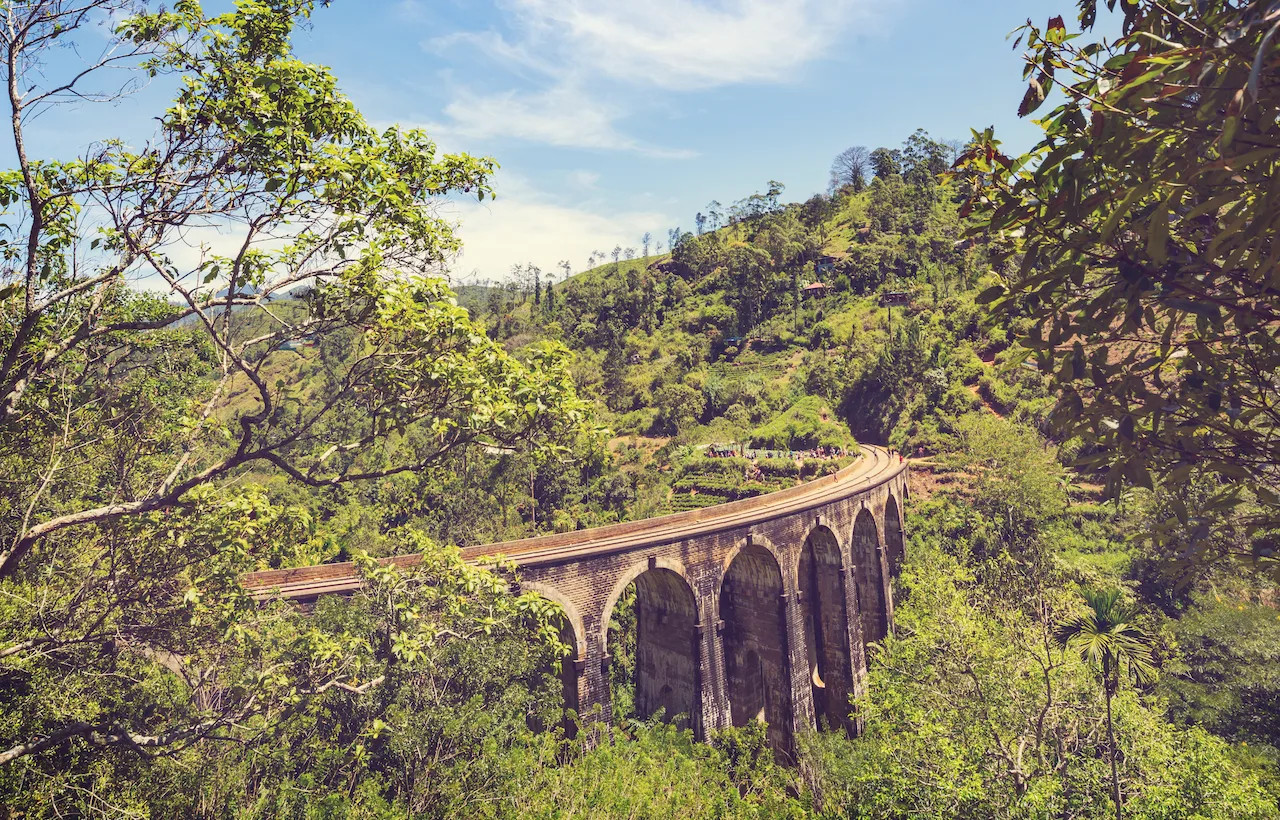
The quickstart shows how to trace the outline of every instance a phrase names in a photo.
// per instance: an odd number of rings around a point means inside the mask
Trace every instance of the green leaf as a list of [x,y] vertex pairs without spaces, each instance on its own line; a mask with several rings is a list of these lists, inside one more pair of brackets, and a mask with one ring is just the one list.
[[1172,196],[1160,203],[1151,215],[1147,239],[1147,252],[1157,264],[1162,264],[1168,259],[1167,248],[1169,233],[1170,203]]
[[1048,21],[1048,25],[1046,31],[1046,40],[1055,45],[1060,45],[1066,40],[1067,31],[1064,20],[1062,16],[1055,16]]
[[997,285],[988,288],[979,293],[974,300],[979,304],[988,304],[1003,296],[1006,292],[1006,288],[1002,285]]
[[1037,110],[1042,104],[1046,95],[1044,87],[1039,78],[1032,78],[1018,110],[1018,117],[1025,117]]
[[1239,129],[1240,123],[1240,117],[1238,115],[1227,117],[1223,125],[1222,135],[1219,144],[1219,150],[1225,153],[1231,146]]
[[1131,189],[1111,213],[1101,229],[1099,238],[1101,242],[1107,242],[1112,238],[1121,220],[1129,211],[1132,205],[1148,193],[1151,183],[1145,182],[1137,185]]

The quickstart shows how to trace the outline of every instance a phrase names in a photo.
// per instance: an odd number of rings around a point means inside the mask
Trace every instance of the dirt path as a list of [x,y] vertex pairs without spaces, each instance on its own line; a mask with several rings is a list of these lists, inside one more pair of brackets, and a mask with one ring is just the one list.
[[977,385],[967,385],[966,388],[970,392],[980,401],[985,408],[997,417],[1001,419],[1005,419],[1005,414],[998,410],[983,397],[979,388]]

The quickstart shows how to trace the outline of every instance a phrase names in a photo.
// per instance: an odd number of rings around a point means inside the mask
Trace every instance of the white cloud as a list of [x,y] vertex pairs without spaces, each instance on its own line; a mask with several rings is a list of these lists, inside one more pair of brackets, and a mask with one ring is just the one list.
[[665,238],[665,227],[671,223],[668,216],[656,211],[632,211],[609,213],[585,203],[570,205],[555,202],[518,180],[507,179],[500,187],[498,199],[483,204],[467,202],[455,205],[452,216],[459,221],[458,233],[463,241],[463,253],[452,267],[454,281],[461,283],[478,279],[501,280],[507,278],[512,265],[532,263],[559,276],[558,261],[568,259],[576,272],[584,269],[589,255],[596,250],[610,251],[615,245],[639,247],[641,237],[646,231]]
[[429,18],[423,0],[398,0],[393,7],[393,15],[401,21],[415,23],[424,22]]
[[620,86],[665,91],[693,91],[743,83],[784,82],[805,64],[823,57],[846,39],[850,28],[873,5],[867,0],[649,0],[500,0],[514,31],[510,39],[495,31],[459,32],[428,41],[423,46],[439,52],[460,48],[480,53],[531,82],[541,90],[480,94],[460,87],[443,111],[450,119],[434,128],[474,138],[508,137],[558,146],[634,152],[657,158],[690,158],[695,152],[652,146],[625,135],[618,126],[632,111],[620,101],[634,98],[619,91]]
[[589,190],[593,190],[597,188],[601,175],[597,172],[581,169],[570,172],[567,176],[571,185],[580,189]]
[[550,43],[560,55],[571,59],[577,66],[633,83],[680,90],[702,89],[739,83],[784,81],[799,67],[821,57],[843,40],[850,26],[872,5],[864,0],[724,0],[712,3],[695,0],[651,0],[642,4],[629,0],[506,0],[526,33],[526,40],[515,47],[491,38],[477,44],[495,54],[504,46],[508,60],[521,52],[531,54]]
[[462,89],[443,110],[449,121],[428,126],[430,132],[479,139],[508,137],[564,147],[630,151],[658,158],[690,158],[693,152],[648,145],[623,135],[615,127],[615,122],[626,114],[612,105],[599,103],[572,85],[559,85],[529,96],[512,91],[483,95]]
[[563,64],[548,62],[541,54],[522,43],[511,43],[498,32],[490,30],[475,32],[456,32],[424,41],[422,45],[425,49],[442,53],[454,48],[460,47],[480,52],[489,58],[510,68],[523,70],[528,69],[540,74],[551,76],[559,75],[564,68]]

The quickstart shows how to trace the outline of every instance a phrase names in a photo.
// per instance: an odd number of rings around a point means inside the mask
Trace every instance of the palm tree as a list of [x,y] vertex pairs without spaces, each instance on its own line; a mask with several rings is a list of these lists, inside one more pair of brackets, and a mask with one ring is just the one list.
[[1121,798],[1117,765],[1117,754],[1112,715],[1112,700],[1119,686],[1122,674],[1126,673],[1140,683],[1151,682],[1156,674],[1148,638],[1132,621],[1133,611],[1119,602],[1120,590],[1114,588],[1109,590],[1081,590],[1081,594],[1088,608],[1079,616],[1060,625],[1056,633],[1057,640],[1063,647],[1075,650],[1088,665],[1101,672],[1106,703],[1106,720],[1112,781],[1112,794],[1117,820],[1121,820]]

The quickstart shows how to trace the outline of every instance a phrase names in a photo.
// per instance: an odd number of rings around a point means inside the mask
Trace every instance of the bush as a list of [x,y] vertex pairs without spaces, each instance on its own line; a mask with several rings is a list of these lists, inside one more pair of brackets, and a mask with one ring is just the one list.
[[834,340],[834,333],[831,326],[824,321],[821,321],[812,328],[809,339],[811,348],[815,350],[824,350],[830,348]]
[[512,806],[498,816],[518,816],[535,820],[555,818],[679,818],[683,820],[734,820],[741,818],[801,818],[809,816],[807,796],[791,797],[794,787],[790,773],[775,764],[767,745],[752,741],[751,735],[761,732],[755,726],[734,730],[713,746],[694,742],[691,731],[679,731],[663,723],[637,724],[625,735],[617,730],[594,750],[562,766],[544,756],[538,763],[534,781],[524,788],[510,787]]
[[792,460],[783,458],[765,458],[757,460],[757,466],[763,474],[772,476],[794,478],[799,476],[800,470],[797,464]]
[[848,448],[855,446],[856,442],[846,426],[840,422],[825,404],[817,397],[807,396],[767,423],[755,429],[750,436],[750,442],[753,447],[771,449],[795,449],[802,450],[820,446],[840,446]]

